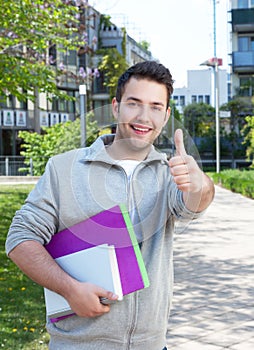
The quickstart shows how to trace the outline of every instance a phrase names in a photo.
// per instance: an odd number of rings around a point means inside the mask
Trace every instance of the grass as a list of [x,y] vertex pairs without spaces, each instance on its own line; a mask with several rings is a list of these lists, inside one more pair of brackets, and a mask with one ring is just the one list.
[[6,235],[12,219],[16,210],[20,208],[29,192],[32,188],[32,185],[1,185],[0,188],[0,284],[0,347],[4,349],[13,350],[25,349],[26,350],[43,350],[48,349],[48,345],[49,337],[45,328],[45,306],[44,301],[43,288],[39,286],[26,277],[5,254],[5,245]]

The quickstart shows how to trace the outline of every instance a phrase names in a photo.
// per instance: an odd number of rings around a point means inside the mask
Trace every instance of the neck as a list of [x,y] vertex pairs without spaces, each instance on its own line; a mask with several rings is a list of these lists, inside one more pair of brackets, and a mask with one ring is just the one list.
[[107,151],[111,158],[115,159],[116,160],[134,160],[141,161],[147,158],[148,155],[151,149],[151,145],[147,143],[146,147],[140,148],[134,147],[130,147],[130,140],[114,140],[112,144],[107,147],[106,148]]

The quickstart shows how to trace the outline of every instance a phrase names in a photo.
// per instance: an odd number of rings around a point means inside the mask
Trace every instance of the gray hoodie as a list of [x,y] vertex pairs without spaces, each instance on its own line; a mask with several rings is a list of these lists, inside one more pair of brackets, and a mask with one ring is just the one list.
[[16,246],[26,240],[37,240],[44,246],[56,232],[75,224],[101,211],[122,203],[128,207],[133,221],[135,233],[140,244],[143,257],[150,281],[150,286],[143,290],[124,296],[123,300],[112,305],[110,312],[95,318],[84,318],[73,316],[55,323],[50,323],[47,319],[47,329],[51,337],[49,349],[56,350],[99,350],[161,350],[166,344],[166,335],[172,297],[173,281],[173,237],[175,220],[191,220],[196,218],[200,215],[189,211],[185,206],[182,198],[182,194],[177,188],[171,177],[166,155],[158,152],[152,147],[151,151],[146,159],[138,164],[133,173],[130,183],[124,170],[117,161],[110,158],[105,149],[105,144],[112,142],[112,136],[99,137],[91,147],[74,150],[51,158],[48,163],[45,172],[34,189],[29,195],[25,203],[14,217],[6,241],[6,250],[7,254]]

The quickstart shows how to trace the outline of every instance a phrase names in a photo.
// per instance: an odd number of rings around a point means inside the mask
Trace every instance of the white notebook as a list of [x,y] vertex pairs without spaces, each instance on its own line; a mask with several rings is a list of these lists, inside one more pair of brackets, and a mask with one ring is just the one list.
[[[118,300],[122,300],[123,296],[120,275],[114,246],[110,246],[104,243],[103,245],[97,246],[57,258],[55,260],[64,271],[80,282],[89,282],[97,285],[109,291],[111,291],[119,296]],[[72,314],[74,314],[65,298],[58,294],[46,288],[44,288],[46,311],[48,317],[53,319]]]

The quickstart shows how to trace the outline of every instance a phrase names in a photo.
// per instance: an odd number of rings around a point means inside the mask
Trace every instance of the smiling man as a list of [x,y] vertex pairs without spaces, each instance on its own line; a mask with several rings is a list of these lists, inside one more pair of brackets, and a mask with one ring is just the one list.
[[[48,319],[47,326],[50,337],[49,349],[54,350],[159,350],[166,349],[166,333],[172,298],[173,284],[173,241],[174,225],[176,220],[188,221],[198,218],[213,200],[214,186],[210,179],[202,172],[192,156],[187,154],[184,147],[182,130],[177,129],[174,136],[176,149],[176,154],[168,163],[167,156],[154,148],[153,143],[170,117],[169,101],[173,90],[173,82],[171,74],[167,68],[153,61],[148,61],[131,66],[119,79],[116,95],[112,102],[112,110],[117,122],[116,134],[100,137],[89,147],[71,151],[54,157],[48,162],[45,172],[21,209],[15,214],[6,240],[6,250],[11,259],[32,279],[41,285],[62,295],[69,303],[75,315],[52,324]],[[140,291],[125,295],[123,300],[109,305],[103,305],[100,301],[102,296],[116,302],[117,296],[112,293],[88,282],[82,283],[74,279],[62,270],[49,255],[44,247],[57,232],[109,208],[124,203],[128,208],[150,281],[150,286]]]

